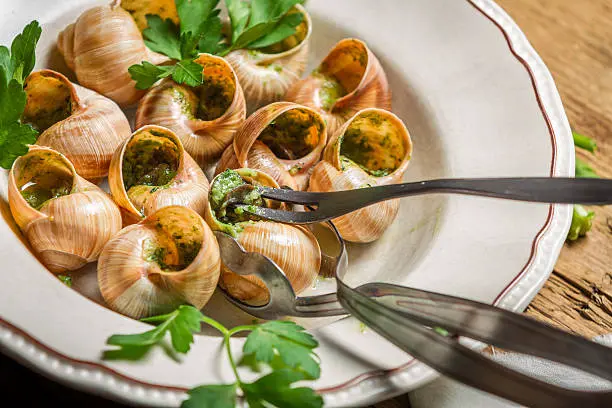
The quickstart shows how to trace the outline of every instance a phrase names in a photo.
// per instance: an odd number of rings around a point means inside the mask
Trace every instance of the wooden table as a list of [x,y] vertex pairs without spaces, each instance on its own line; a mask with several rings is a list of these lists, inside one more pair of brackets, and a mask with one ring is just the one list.
[[[598,145],[596,155],[578,151],[578,157],[590,163],[600,176],[612,178],[612,2],[608,0],[497,0],[523,30],[552,73],[562,98],[569,121],[574,130],[595,139]],[[612,206],[605,208],[593,208],[596,213],[593,228],[586,238],[565,245],[554,271],[549,280],[527,309],[527,314],[567,330],[590,338],[598,335],[612,332]],[[375,408],[409,408],[408,396],[402,396],[376,405]]]

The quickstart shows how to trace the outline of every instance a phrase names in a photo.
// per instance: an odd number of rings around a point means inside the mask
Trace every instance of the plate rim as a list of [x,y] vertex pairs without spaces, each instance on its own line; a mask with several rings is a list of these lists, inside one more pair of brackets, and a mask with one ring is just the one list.
[[[0,317],[0,344],[4,352],[51,379],[79,389],[124,402],[157,406],[177,405],[184,397],[185,388],[145,382],[121,373],[114,369],[95,362],[74,359],[56,350]],[[503,9],[492,0],[465,0],[501,31],[513,56],[523,65],[529,74],[538,104],[547,124],[552,143],[551,176],[571,176],[574,171],[574,150],[569,123],[553,78],[546,66],[518,26]],[[523,310],[545,283],[553,269],[571,222],[570,206],[551,205],[545,223],[534,238],[530,256],[524,267],[496,298],[493,303],[498,306],[515,311]],[[413,359],[396,368],[367,372],[341,384],[317,390],[324,396],[327,406],[354,406],[372,403],[404,393],[436,378],[438,373]]]

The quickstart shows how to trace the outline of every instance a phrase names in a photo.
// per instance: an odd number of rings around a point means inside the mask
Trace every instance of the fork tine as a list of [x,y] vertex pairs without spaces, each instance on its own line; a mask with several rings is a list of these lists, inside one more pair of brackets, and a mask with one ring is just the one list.
[[290,224],[308,224],[321,222],[327,220],[327,218],[321,216],[316,210],[307,212],[299,211],[293,211],[279,210],[261,207],[246,205],[237,205],[236,208],[240,208],[247,213],[269,220]]
[[316,205],[327,195],[327,193],[323,193],[296,191],[288,189],[280,189],[261,187],[258,190],[262,197],[295,204]]

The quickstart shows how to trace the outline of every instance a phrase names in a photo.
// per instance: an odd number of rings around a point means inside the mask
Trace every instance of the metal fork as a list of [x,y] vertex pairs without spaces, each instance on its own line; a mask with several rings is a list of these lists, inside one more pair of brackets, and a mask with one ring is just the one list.
[[381,186],[334,192],[304,192],[287,189],[276,189],[264,187],[253,187],[265,198],[297,204],[316,206],[314,211],[291,211],[243,205],[237,200],[231,204],[242,208],[247,212],[262,218],[290,224],[306,224],[324,222],[367,206],[390,199],[416,195],[436,193],[445,193],[482,196],[522,201],[549,203],[576,203],[598,205],[612,204],[612,179],[585,179],[540,177],[536,178],[511,178],[443,179]]
[[252,315],[265,319],[273,319],[283,316],[318,317],[350,313],[395,345],[442,374],[475,388],[528,406],[545,408],[612,407],[612,391],[591,392],[570,390],[546,383],[505,367],[460,343],[459,336],[464,336],[502,348],[547,359],[574,367],[612,381],[612,349],[548,326],[530,318],[482,303],[456,297],[385,283],[368,283],[353,289],[341,280],[348,266],[344,242],[332,222],[328,223],[339,243],[339,253],[335,256],[326,255],[324,263],[336,274],[337,293],[308,297],[297,297],[282,270],[270,259],[260,254],[248,252],[231,236],[219,231],[215,232],[220,248],[223,261],[235,274],[258,276],[268,288],[271,298],[265,306],[251,306],[225,294],[231,302]]

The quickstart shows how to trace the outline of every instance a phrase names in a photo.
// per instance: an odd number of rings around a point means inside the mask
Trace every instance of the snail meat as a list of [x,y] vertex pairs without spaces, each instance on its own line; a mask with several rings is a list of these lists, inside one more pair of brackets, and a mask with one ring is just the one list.
[[[259,185],[278,188],[278,184],[269,176],[263,172],[251,169],[239,169],[235,171],[228,169],[212,180],[209,203],[205,218],[212,229],[225,232],[235,237],[246,251],[261,253],[275,262],[286,275],[294,290],[298,294],[312,285],[318,274],[321,263],[321,251],[317,240],[310,230],[304,227],[260,220],[237,208],[226,204],[235,191],[246,185],[257,186]],[[249,304],[260,305],[268,302],[269,294],[263,282],[255,276],[243,276],[235,274],[223,264],[220,281],[220,285],[232,296]],[[253,205],[275,207],[284,205],[274,201],[262,199],[255,190],[246,189],[241,192],[240,202]]]

